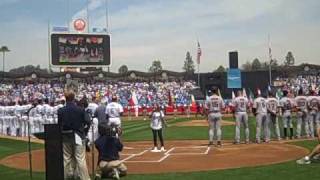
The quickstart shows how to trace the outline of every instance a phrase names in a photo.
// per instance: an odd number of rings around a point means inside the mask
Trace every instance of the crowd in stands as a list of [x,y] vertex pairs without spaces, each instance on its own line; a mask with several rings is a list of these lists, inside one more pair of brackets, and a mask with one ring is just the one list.
[[[191,101],[191,96],[189,93],[190,90],[196,87],[195,82],[191,81],[185,81],[183,82],[136,82],[132,83],[126,82],[114,82],[110,83],[98,82],[80,82],[78,92],[80,100],[84,95],[90,100],[98,99],[101,100],[110,101],[112,95],[116,95],[118,97],[120,104],[124,107],[135,105],[142,107],[147,106],[149,107],[155,104],[159,104],[163,106],[166,106],[170,104],[174,104],[178,106],[190,105]],[[27,103],[33,102],[34,100],[43,99],[41,100],[47,99],[51,102],[55,103],[60,101],[63,96],[63,92],[65,87],[65,83],[50,82],[52,83],[30,83],[23,82],[12,84],[13,83],[0,84],[0,105],[6,106],[7,105],[11,105],[20,101]]]
[[297,93],[301,88],[306,94],[310,94],[310,90],[316,90],[320,89],[320,75],[311,75],[305,76],[299,75],[299,76],[288,78],[282,78],[280,77],[276,78],[274,83],[276,86],[280,86],[284,89],[286,89],[293,93],[293,94],[297,94]]

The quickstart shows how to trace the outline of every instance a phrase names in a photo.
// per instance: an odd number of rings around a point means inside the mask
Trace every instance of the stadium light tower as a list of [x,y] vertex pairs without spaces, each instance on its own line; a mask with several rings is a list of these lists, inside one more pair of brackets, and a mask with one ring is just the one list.
[[3,46],[0,48],[0,52],[2,52],[3,56],[3,65],[2,70],[4,74],[5,68],[5,55],[7,52],[11,52],[10,51],[7,46]]

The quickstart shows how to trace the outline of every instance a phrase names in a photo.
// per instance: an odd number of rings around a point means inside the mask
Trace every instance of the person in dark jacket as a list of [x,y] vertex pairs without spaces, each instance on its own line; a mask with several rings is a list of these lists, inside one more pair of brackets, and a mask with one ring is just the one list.
[[123,145],[118,137],[116,136],[117,132],[116,133],[117,129],[116,127],[106,127],[104,126],[99,129],[99,137],[95,142],[96,149],[97,149],[99,153],[98,160],[98,165],[96,173],[96,179],[100,179],[103,177],[112,177],[118,179],[121,177],[119,176],[125,176],[127,171],[127,168],[120,159],[119,152],[121,152],[123,148]]
[[[84,127],[90,123],[86,117],[85,119],[85,112],[83,108],[78,107],[75,103],[74,98],[75,100],[75,95],[73,91],[67,90],[65,93],[65,97],[67,102],[66,105],[58,110],[58,122],[62,131],[70,131],[73,133],[70,135],[63,135],[63,147],[64,169],[65,178],[78,178],[74,176],[76,175],[82,180],[88,180],[90,179],[86,163],[85,150],[84,142],[85,136]],[[77,168],[77,174],[75,172]]]

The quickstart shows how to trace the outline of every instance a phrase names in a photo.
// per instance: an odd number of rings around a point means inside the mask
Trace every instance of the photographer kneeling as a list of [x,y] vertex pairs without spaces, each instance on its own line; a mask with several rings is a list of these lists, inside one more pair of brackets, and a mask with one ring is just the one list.
[[110,126],[112,127],[107,127],[99,128],[99,133],[100,137],[95,141],[95,146],[99,153],[98,165],[96,173],[96,179],[100,179],[103,177],[110,177],[114,178],[119,179],[120,176],[125,176],[127,171],[127,167],[120,160],[119,152],[121,152],[123,148],[123,145],[120,140],[116,135],[117,133],[117,128]]

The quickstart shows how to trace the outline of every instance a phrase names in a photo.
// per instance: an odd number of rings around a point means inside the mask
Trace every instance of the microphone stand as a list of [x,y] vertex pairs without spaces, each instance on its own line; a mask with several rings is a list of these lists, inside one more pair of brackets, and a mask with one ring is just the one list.
[[93,118],[94,118],[90,111],[88,112],[87,112],[90,118],[91,124],[91,130],[92,134],[91,135],[92,141],[91,146],[92,166],[92,178],[95,179],[95,170],[94,166],[95,160],[94,143],[94,125]]
[[28,138],[28,146],[29,162],[29,171],[30,179],[32,180],[33,178],[33,176],[32,171],[33,173],[32,166],[32,159],[31,144],[31,134],[30,130],[31,132],[30,127],[30,111],[35,108],[34,104],[26,113],[28,118],[27,122]]

